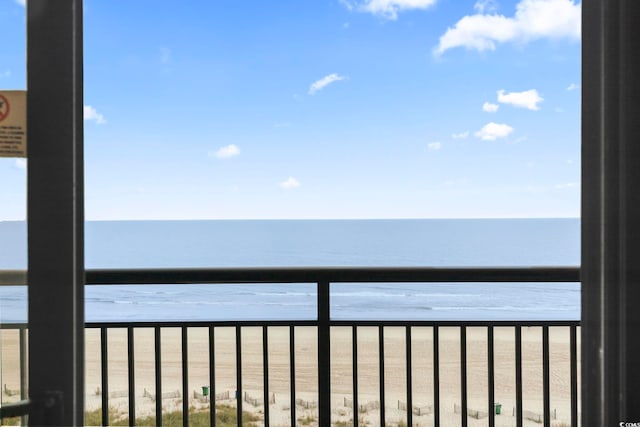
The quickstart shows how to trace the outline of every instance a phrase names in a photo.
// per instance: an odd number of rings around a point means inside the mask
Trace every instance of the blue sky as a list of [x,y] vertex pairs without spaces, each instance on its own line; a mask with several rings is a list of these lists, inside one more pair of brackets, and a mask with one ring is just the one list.
[[[86,216],[88,220],[137,219],[577,217],[580,209],[580,2],[573,0],[282,0],[214,1],[86,0],[85,5],[85,156]],[[0,0],[0,25],[12,40],[0,49],[0,89],[25,89],[25,2]],[[25,219],[26,161],[0,158],[0,220]]]

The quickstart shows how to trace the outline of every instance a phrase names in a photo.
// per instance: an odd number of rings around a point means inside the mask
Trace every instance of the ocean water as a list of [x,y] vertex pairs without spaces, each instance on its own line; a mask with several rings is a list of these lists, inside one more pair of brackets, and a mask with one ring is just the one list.
[[[578,219],[510,219],[444,220],[305,220],[251,221],[142,221],[88,222],[86,226],[86,268],[256,267],[270,266],[578,266],[580,257],[580,224]],[[333,319],[520,320],[580,319],[580,288],[578,283],[486,283],[464,284],[438,283],[374,283],[370,284],[332,284],[331,289],[331,315]],[[316,314],[315,284],[261,284],[257,285],[191,285],[89,286],[86,290],[86,319],[92,321],[287,319],[314,319]],[[26,225],[21,222],[0,222],[0,269],[26,269]],[[0,291],[0,322],[26,321],[26,289],[22,287],[2,287]]]

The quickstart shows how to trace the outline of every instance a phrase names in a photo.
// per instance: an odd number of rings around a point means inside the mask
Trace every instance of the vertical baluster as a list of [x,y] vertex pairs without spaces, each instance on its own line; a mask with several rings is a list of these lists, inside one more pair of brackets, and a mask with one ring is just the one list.
[[357,326],[354,325],[352,328],[352,359],[353,389],[353,407],[354,427],[358,427],[358,368],[357,335]]
[[109,398],[108,375],[108,357],[107,342],[108,340],[106,327],[100,327],[101,335],[101,372],[102,402],[102,426],[109,426]]
[[292,324],[289,328],[289,345],[290,367],[290,400],[291,422],[291,426],[294,427],[296,426],[296,401],[295,378],[295,328]]
[[550,427],[550,381],[549,376],[550,372],[549,347],[549,327],[545,325],[543,328],[543,338],[542,342],[543,352],[543,407],[544,427]]
[[242,426],[242,409],[243,403],[242,380],[242,365],[241,342],[241,329],[240,325],[236,325],[236,385],[237,389],[236,391],[237,413],[237,420],[238,426]]
[[321,281],[317,283],[317,306],[318,312],[317,316],[318,326],[318,397],[319,423],[320,426],[329,426],[331,422],[331,410],[330,373],[330,300],[330,284],[326,281]]
[[489,427],[495,427],[495,386],[494,388],[495,377],[494,344],[494,330],[493,326],[488,326],[487,332],[488,370],[488,405],[489,423]]
[[522,390],[522,347],[521,326],[515,326],[515,356],[516,392],[516,427],[523,427],[522,398],[523,397]]
[[213,326],[209,326],[209,384],[210,396],[209,400],[210,404],[210,427],[216,427],[216,398],[215,375],[215,329]]
[[578,398],[577,394],[578,390],[577,383],[577,327],[573,324],[570,328],[570,355],[571,385],[571,427],[578,427]]
[[379,378],[380,412],[380,425],[383,426],[385,425],[385,379],[384,372],[385,374],[384,351],[384,326],[380,325],[378,330],[379,348]]
[[413,408],[412,397],[412,349],[411,326],[406,326],[406,351],[406,382],[407,404],[407,426],[412,427],[412,412]]
[[466,327],[461,325],[460,330],[460,358],[461,380],[461,427],[467,427],[468,422],[467,405],[467,357],[466,334]]
[[268,373],[269,369],[268,354],[268,330],[265,324],[262,328],[263,354],[263,371],[264,409],[264,423],[265,427],[269,427],[269,409],[270,404],[269,393],[269,377]]
[[161,341],[161,328],[157,326],[154,329],[155,362],[155,393],[156,397],[155,401],[156,421],[156,426],[162,426],[162,372],[161,368],[162,364],[161,350],[162,352]]
[[134,355],[135,351],[134,338],[134,329],[130,325],[127,329],[128,369],[128,392],[129,414],[129,426],[135,426],[136,421],[135,406],[135,359]]
[[181,331],[182,357],[182,393],[183,397],[182,402],[182,413],[183,427],[189,427],[189,402],[190,398],[188,386],[188,330],[186,326],[182,326]]
[[[20,385],[20,397],[22,401],[28,398],[27,387],[28,382],[27,371],[27,350],[26,327],[19,327],[19,343]],[[29,419],[25,416],[21,416],[21,425],[27,425]]]
[[439,327],[435,325],[433,327],[433,366],[434,403],[433,411],[434,415],[434,427],[440,427],[440,412],[439,367]]

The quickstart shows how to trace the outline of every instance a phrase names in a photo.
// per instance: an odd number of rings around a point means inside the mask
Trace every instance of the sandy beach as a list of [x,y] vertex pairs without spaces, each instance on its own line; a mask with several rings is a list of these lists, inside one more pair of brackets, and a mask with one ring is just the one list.
[[[317,344],[316,329],[309,327],[297,327],[295,331],[296,399],[301,399],[296,408],[297,425],[317,425]],[[412,335],[413,426],[433,426],[433,336],[431,327],[413,327]],[[384,329],[386,425],[395,426],[406,420],[406,401],[405,328],[388,327]],[[334,327],[331,332],[332,424],[339,425],[353,419],[352,398],[352,335],[350,327]],[[275,399],[270,405],[270,426],[290,426],[289,327],[270,327],[269,332],[269,389]],[[358,374],[359,404],[364,406],[359,415],[362,425],[379,426],[379,378],[378,328],[358,327]],[[460,328],[447,327],[439,329],[440,363],[440,398],[441,426],[460,426],[460,415],[453,408],[460,403]],[[550,328],[550,377],[552,426],[570,425],[570,384],[569,327]],[[516,426],[513,411],[515,404],[515,341],[513,327],[495,328],[495,401],[501,404],[501,414],[496,417],[496,426]],[[479,418],[468,417],[469,426],[487,426],[487,328],[467,328],[467,365],[468,409],[480,411]],[[262,328],[242,328],[242,390],[249,399],[243,403],[243,409],[263,417]],[[136,329],[135,334],[135,369],[136,417],[155,415],[154,338],[153,329]],[[523,378],[523,410],[542,415],[542,328],[525,326],[522,330]],[[162,329],[162,373],[163,409],[167,411],[182,410],[181,352],[181,330],[177,328]],[[125,329],[112,329],[108,333],[109,405],[117,416],[127,417],[127,335]],[[188,328],[188,373],[190,407],[207,410],[209,403],[195,397],[194,392],[202,393],[202,386],[209,386],[209,357],[208,328]],[[235,406],[236,375],[235,364],[235,328],[215,328],[215,393],[229,395],[229,399],[218,400],[217,404]],[[86,329],[86,409],[93,410],[101,407],[100,334],[98,329]],[[20,396],[8,395],[19,388],[18,331],[2,330],[1,340],[3,401],[15,400]],[[526,419],[525,426],[538,426],[539,422]],[[251,405],[252,397],[258,400],[258,406]]]

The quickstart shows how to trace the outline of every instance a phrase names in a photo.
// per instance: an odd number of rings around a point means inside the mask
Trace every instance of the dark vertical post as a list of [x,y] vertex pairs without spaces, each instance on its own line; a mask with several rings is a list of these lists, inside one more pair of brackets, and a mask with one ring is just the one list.
[[[19,338],[20,376],[20,396],[21,400],[26,400],[28,395],[27,392],[28,377],[27,362],[27,344],[26,327],[20,327],[19,332]],[[21,419],[21,425],[27,425],[27,417],[23,416]]]
[[155,402],[156,421],[156,426],[161,427],[162,425],[162,359],[161,354],[162,350],[161,341],[161,328],[157,325],[154,329],[155,362],[155,393],[156,397]]
[[238,426],[242,426],[242,406],[243,401],[242,380],[242,362],[241,339],[241,326],[237,325],[235,329],[236,335],[235,342],[236,340],[236,385],[237,389],[236,391],[237,415],[237,422]]
[[516,392],[516,427],[523,427],[523,404],[522,400],[523,396],[522,377],[522,350],[521,327],[521,326],[515,326],[515,370]]
[[101,335],[101,386],[102,388],[101,393],[102,407],[102,426],[109,426],[109,403],[108,370],[108,331],[106,327],[100,327]]
[[130,325],[127,329],[127,338],[128,360],[128,384],[129,424],[131,426],[135,426],[136,421],[135,406],[135,353],[134,334],[134,330]]
[[353,390],[353,407],[354,427],[359,427],[358,416],[359,411],[358,410],[359,407],[358,402],[358,363],[357,326],[353,324],[352,331],[352,358]]
[[581,266],[582,296],[582,414],[584,427],[596,427],[640,420],[640,365],[636,361],[640,350],[640,311],[637,306],[640,299],[640,183],[640,128],[638,120],[640,116],[640,55],[640,2],[633,0],[603,1],[583,1],[582,100],[582,257]]
[[215,374],[215,329],[213,326],[209,326],[209,376],[210,398],[210,427],[216,427],[216,388],[215,384],[216,379]]
[[182,354],[182,396],[183,394],[182,403],[182,413],[183,427],[189,427],[189,404],[190,398],[188,378],[188,328],[183,325],[181,332]]
[[460,355],[461,377],[461,427],[467,427],[468,422],[467,399],[467,356],[466,333],[466,327],[461,325],[460,330]]
[[407,405],[407,425],[412,426],[413,403],[412,400],[412,347],[411,326],[406,326],[406,369]]
[[385,368],[384,335],[384,326],[380,325],[378,330],[379,352],[379,385],[380,407],[380,425],[384,426],[386,422],[385,405]]
[[331,422],[331,414],[330,371],[330,285],[328,281],[321,281],[317,283],[318,325],[318,378],[319,426],[329,426]]
[[495,369],[494,346],[494,327],[489,325],[487,329],[488,373],[488,405],[489,423],[489,427],[495,427]]
[[434,325],[433,328],[433,376],[434,398],[434,405],[433,409],[434,417],[434,427],[440,427],[440,411],[439,380],[439,333],[438,326]]
[[264,423],[265,427],[269,427],[269,417],[270,419],[269,411],[270,407],[269,390],[269,371],[268,348],[268,327],[264,324],[262,329],[263,335],[262,334],[263,347],[263,385],[264,412]]
[[543,370],[543,405],[544,427],[550,427],[550,373],[549,346],[549,326],[543,326],[542,348]]
[[18,331],[19,333],[19,363],[20,385],[20,396],[21,400],[27,399],[27,363],[26,359],[27,355],[26,340],[26,331],[25,327],[20,327]]
[[289,328],[289,351],[290,361],[289,359],[290,367],[290,400],[291,422],[291,426],[294,427],[296,426],[296,397],[295,362],[295,328],[292,324]]
[[571,427],[578,427],[578,408],[577,365],[577,335],[576,326],[574,325],[570,327],[570,369],[571,373],[570,377],[571,399]]
[[[29,393],[35,403],[29,420],[32,425],[84,425],[84,247],[83,160],[83,89],[82,0],[30,0],[27,5],[27,67],[28,205],[27,218],[28,222],[29,334]],[[57,415],[50,417],[46,411],[38,411],[38,402],[55,395],[63,401]]]

